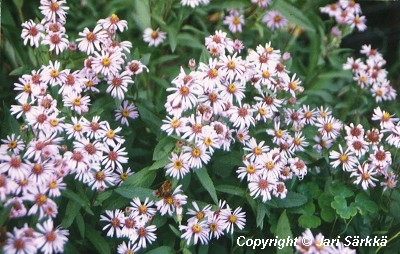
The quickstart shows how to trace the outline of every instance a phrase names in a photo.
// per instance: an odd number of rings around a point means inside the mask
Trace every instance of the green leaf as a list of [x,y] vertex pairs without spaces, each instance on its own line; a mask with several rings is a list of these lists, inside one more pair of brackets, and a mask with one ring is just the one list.
[[202,49],[203,45],[203,44],[199,42],[199,40],[192,35],[187,33],[181,33],[177,35],[177,40],[179,45],[186,45],[189,47],[198,49]]
[[23,76],[21,75],[25,74],[29,73],[32,68],[33,67],[31,67],[27,65],[22,65],[24,66],[21,66],[13,70],[8,74],[11,76]]
[[159,64],[173,60],[179,58],[179,55],[165,55],[163,56],[162,56],[158,58],[153,61],[152,60],[152,64],[156,65]]
[[334,196],[340,196],[346,198],[350,197],[354,195],[354,192],[349,188],[343,184],[341,183],[337,183],[330,186],[330,193]]
[[278,10],[283,16],[291,22],[311,32],[315,32],[315,29],[313,25],[310,21],[303,13],[305,13],[294,6],[290,4],[283,0],[277,0],[274,5],[274,8]]
[[303,184],[298,187],[298,189],[299,193],[303,194],[314,199],[317,199],[319,196],[321,192],[317,183],[313,182],[308,182],[310,183]]
[[121,186],[142,187],[148,188],[153,182],[156,176],[156,174],[154,171],[150,171],[149,167],[146,167],[144,168],[138,172],[130,176],[125,180]]
[[354,206],[354,204],[352,204],[349,206],[347,206],[347,202],[345,198],[342,196],[336,196],[335,195],[334,200],[331,204],[332,208],[334,208],[339,216],[344,219],[349,219],[357,214],[357,210]]
[[168,246],[162,246],[151,250],[145,253],[148,254],[173,254],[175,253],[174,249]]
[[148,126],[153,132],[154,133],[161,133],[160,129],[162,121],[161,117],[155,114],[155,110],[153,109],[148,108],[143,100],[144,99],[141,99],[137,101],[136,105],[138,109],[140,116],[140,117]]
[[284,199],[274,198],[273,199],[277,207],[284,208],[298,207],[303,205],[308,202],[306,201],[308,200],[307,197],[298,193],[292,192],[289,191]]
[[133,0],[135,10],[132,16],[138,26],[141,30],[143,30],[147,28],[151,28],[151,21],[150,8],[149,1],[147,0],[135,0],[134,2]]
[[101,192],[96,198],[95,203],[94,201],[94,206],[98,206],[100,205],[107,199],[112,195],[113,191],[111,190],[106,190],[108,191]]
[[267,206],[263,203],[259,203],[257,209],[257,217],[256,219],[257,227],[260,227],[261,231],[263,228],[264,220],[267,210]]
[[231,152],[227,154],[221,153],[216,153],[216,155],[219,159],[215,161],[212,165],[213,172],[224,178],[230,176],[235,167],[244,165],[243,164],[242,157],[242,153],[240,153],[236,151],[231,151]]
[[202,169],[195,169],[194,171],[199,179],[199,180],[202,185],[209,193],[215,204],[218,204],[218,200],[215,188],[213,182],[205,168],[200,168]]
[[300,216],[298,220],[300,225],[304,228],[317,228],[321,223],[321,219],[317,216],[309,214],[304,214]]
[[122,186],[115,189],[115,192],[119,194],[124,197],[131,199],[137,197],[141,200],[146,200],[144,199],[149,198],[151,200],[155,200],[155,198],[153,194],[153,190],[151,189],[140,187],[134,187],[127,185],[123,186]]
[[79,205],[85,209],[85,211],[91,215],[94,215],[93,211],[90,208],[90,203],[85,200],[80,196],[72,191],[68,189],[66,189],[62,191],[62,196],[63,196],[78,203]]
[[180,231],[173,226],[174,225],[169,224],[169,227],[174,234],[179,238],[181,237],[181,235]]
[[153,218],[152,220],[152,224],[156,226],[158,228],[159,228],[166,224],[167,220],[166,216],[161,216],[160,214],[156,214]]
[[321,208],[321,218],[325,221],[330,223],[334,221],[335,217],[335,210],[330,207],[328,208]]
[[203,49],[199,59],[199,63],[200,62],[208,64],[209,60],[211,56],[207,49],[204,46]]
[[358,194],[357,195],[355,199],[355,205],[356,207],[359,211],[361,215],[365,215],[367,213],[376,213],[379,209],[378,205],[373,201],[369,198],[367,194],[363,192],[362,192]]
[[164,167],[170,163],[171,162],[168,156],[167,156],[163,158],[154,162],[149,168],[149,170],[156,170]]
[[179,24],[180,26],[179,21],[177,21],[173,23],[175,24],[170,24],[172,25],[168,27],[167,31],[168,35],[168,39],[170,46],[172,52],[174,52],[178,43],[178,38],[179,26],[178,28]]
[[9,217],[10,216],[8,216],[13,206],[12,204],[7,205],[9,206],[3,207],[2,206],[2,211],[0,213],[0,227],[4,225],[5,221],[6,222]]
[[72,224],[75,218],[79,212],[81,207],[82,206],[78,203],[72,200],[69,200],[69,201],[66,208],[64,217],[61,223],[62,227],[65,228],[69,228]]
[[153,160],[156,161],[166,157],[167,156],[168,157],[172,149],[175,147],[176,143],[174,139],[168,136],[166,136],[160,140],[154,149],[153,156]]
[[18,135],[19,133],[20,135],[20,124],[10,112],[8,107],[7,107],[5,102],[3,102],[4,116],[4,121],[2,122],[1,127],[0,129],[2,134],[1,135],[11,134],[14,133]]
[[78,213],[75,220],[75,224],[77,225],[78,229],[79,232],[82,238],[86,237],[85,236],[85,223],[83,217],[80,213]]
[[[284,210],[279,218],[277,225],[276,232],[276,236],[280,239],[292,238],[293,237],[290,226],[289,220],[286,213],[286,210]],[[289,246],[285,246],[284,248],[280,249],[277,246],[277,254],[289,254],[293,253],[293,248]]]
[[110,246],[107,243],[100,233],[101,231],[96,230],[90,227],[87,227],[86,230],[85,234],[87,239],[90,241],[98,252],[98,253],[103,254],[110,254],[111,252]]
[[218,192],[226,193],[242,197],[245,195],[246,191],[238,187],[230,185],[220,185],[215,187]]
[[318,198],[318,203],[321,209],[321,217],[324,221],[329,222],[333,222],[333,221],[335,218],[335,211],[331,206],[331,204],[333,200],[333,196],[327,193],[321,193]]

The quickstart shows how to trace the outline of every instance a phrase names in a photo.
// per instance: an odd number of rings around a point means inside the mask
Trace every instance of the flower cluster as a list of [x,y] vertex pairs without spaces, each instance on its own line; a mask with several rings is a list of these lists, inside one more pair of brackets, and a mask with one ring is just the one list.
[[387,79],[387,71],[383,68],[386,63],[381,54],[377,50],[372,48],[371,45],[363,45],[360,53],[368,57],[365,62],[360,58],[355,59],[351,57],[348,58],[346,63],[342,66],[344,70],[351,70],[353,74],[353,78],[362,89],[370,91],[375,99],[378,103],[382,101],[395,100],[397,95],[396,90],[392,87]]
[[[351,124],[345,127],[346,135],[345,137],[346,143],[345,147],[339,144],[339,151],[331,151],[329,156],[332,161],[331,163],[332,167],[336,168],[341,164],[343,170],[351,173],[350,177],[355,177],[354,184],[361,184],[363,189],[374,188],[379,180],[378,177],[382,178],[381,182],[381,186],[392,189],[396,187],[397,183],[397,176],[391,168],[392,164],[392,156],[389,150],[390,146],[400,148],[400,126],[399,119],[394,117],[387,112],[382,110],[378,107],[374,111],[372,118],[375,121],[380,121],[380,129],[374,128],[366,131],[364,127],[360,124]],[[384,134],[386,137],[384,140]]]
[[220,200],[218,206],[217,210],[213,210],[211,205],[207,205],[200,209],[200,208],[196,202],[192,202],[193,209],[188,209],[187,215],[192,216],[187,221],[188,225],[180,225],[179,227],[181,231],[185,231],[181,237],[186,240],[188,245],[191,243],[196,244],[199,242],[202,244],[207,244],[213,238],[219,239],[225,233],[233,234],[235,225],[238,229],[243,229],[246,221],[245,214],[240,206],[233,211],[226,202]]
[[57,55],[64,51],[69,45],[68,37],[65,32],[67,31],[64,26],[66,22],[66,18],[67,10],[70,8],[66,6],[66,0],[41,0],[39,9],[44,16],[40,23],[36,24],[33,20],[28,20],[22,24],[23,29],[21,35],[24,40],[25,45],[29,43],[30,47],[31,46],[39,47],[39,45],[48,45],[50,51],[54,51]]
[[111,211],[109,210],[105,211],[106,215],[102,215],[99,220],[107,223],[102,229],[107,232],[107,236],[128,239],[128,245],[124,240],[118,247],[118,254],[124,254],[130,251],[133,253],[146,247],[157,239],[155,232],[157,229],[155,225],[151,225],[151,222],[158,211],[161,216],[167,215],[171,216],[175,214],[179,217],[181,217],[183,208],[182,206],[186,204],[187,196],[181,193],[181,185],[177,186],[172,192],[172,186],[169,181],[165,181],[159,189],[154,192],[154,196],[160,200],[154,201],[147,198],[142,202],[138,197],[134,197],[130,203],[130,206],[126,207],[124,211],[118,209]]
[[352,31],[355,27],[359,31],[363,31],[367,29],[366,23],[365,25],[366,20],[365,16],[362,16],[362,12],[360,4],[357,3],[353,0],[340,0],[337,2],[320,8],[320,12],[328,14],[331,17],[335,19],[338,24],[345,27],[349,27]]
[[119,209],[113,211],[107,210],[105,211],[106,215],[101,216],[100,220],[107,223],[102,229],[107,232],[107,237],[113,237],[114,235],[118,238],[129,238],[129,243],[123,242],[118,246],[118,253],[127,253],[127,251],[135,252],[146,247],[148,243],[150,244],[157,239],[155,233],[156,229],[156,225],[150,225],[150,221],[156,213],[156,209],[154,207],[154,202],[147,199],[143,203],[136,197],[130,202],[130,206],[123,211]]
[[326,241],[325,237],[320,233],[318,235],[314,236],[310,229],[306,229],[301,236],[297,238],[296,249],[297,253],[302,254],[321,254],[325,253],[334,254],[356,254],[356,251],[344,245],[344,243],[340,242],[339,239],[330,240]]
[[[165,106],[169,115],[161,128],[170,135],[177,134],[183,141],[182,145],[173,151],[166,169],[167,175],[179,179],[184,177],[191,169],[195,170],[207,165],[216,149],[230,150],[231,144],[237,140],[245,146],[244,167],[240,167],[237,171],[240,180],[246,178],[251,195],[255,198],[261,196],[264,203],[270,200],[272,195],[285,199],[287,190],[283,181],[290,179],[295,175],[302,179],[307,173],[306,162],[295,155],[304,151],[309,144],[301,130],[308,125],[318,127],[315,148],[320,151],[336,139],[342,127],[341,122],[334,118],[329,111],[323,108],[316,110],[306,105],[300,106],[296,103],[296,95],[303,91],[300,80],[294,75],[290,76],[283,63],[284,59],[279,50],[274,50],[269,42],[265,46],[259,45],[256,50],[250,50],[246,60],[236,54],[231,55],[220,54],[217,59],[210,58],[208,64],[200,63],[197,71],[193,70],[186,74],[184,70],[171,82],[175,85],[167,90],[173,93],[168,96]],[[231,40],[218,30],[215,35],[206,38],[206,43],[218,41],[220,46],[220,52],[225,52]],[[262,126],[273,142],[258,142],[251,135],[251,126]]]
[[[6,206],[10,206],[9,219],[21,218],[35,215],[38,221],[36,228],[14,228],[12,233],[7,233],[7,240],[4,249],[5,253],[36,253],[39,249],[45,253],[62,252],[64,244],[67,240],[68,231],[53,226],[53,220],[58,216],[58,200],[67,186],[65,178],[72,174],[76,179],[88,185],[94,190],[103,190],[111,186],[118,185],[131,174],[131,169],[123,170],[128,158],[124,146],[125,139],[120,134],[122,127],[113,128],[108,121],[100,121],[100,116],[90,111],[91,95],[101,91],[95,87],[99,83],[109,84],[105,92],[122,101],[128,89],[128,85],[133,83],[133,77],[142,72],[146,68],[141,62],[134,60],[128,62],[126,54],[132,46],[130,42],[119,42],[116,38],[116,31],[124,31],[128,24],[113,14],[109,18],[100,20],[92,32],[87,27],[80,34],[78,49],[88,55],[82,69],[75,70],[62,68],[62,62],[52,61],[38,69],[22,76],[15,85],[17,105],[12,105],[11,113],[26,123],[21,128],[22,135],[12,134],[3,139],[0,148],[0,200]],[[26,43],[30,40],[30,46],[46,45],[47,36],[56,49],[56,54],[61,54],[66,46],[62,38],[66,37],[65,30],[62,26],[66,21],[66,1],[42,0],[40,10],[45,16],[42,22],[47,34],[40,37],[40,25],[34,25],[31,21],[23,24],[22,36]],[[123,101],[116,115],[116,120],[128,125],[128,118],[138,118],[136,107],[128,101]],[[60,40],[57,44],[55,39],[58,35]],[[50,45],[50,51],[55,49]]]

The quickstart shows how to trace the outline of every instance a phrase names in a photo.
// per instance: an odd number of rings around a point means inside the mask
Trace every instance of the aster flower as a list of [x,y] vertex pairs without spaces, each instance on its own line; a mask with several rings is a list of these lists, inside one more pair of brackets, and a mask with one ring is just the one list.
[[19,180],[23,180],[25,178],[29,175],[29,167],[25,160],[23,159],[18,155],[10,155],[6,154],[5,156],[1,158],[0,169],[0,173],[7,173],[10,178],[17,181]]
[[92,176],[88,182],[88,185],[92,187],[93,190],[98,190],[102,191],[109,187],[114,185],[117,179],[116,179],[112,168],[105,168],[107,169],[99,170],[94,170],[94,172],[92,172]]
[[353,173],[349,176],[352,177],[356,177],[355,181],[354,179],[354,184],[359,184],[361,183],[363,189],[366,190],[370,187],[375,187],[376,185],[374,182],[378,181],[378,179],[374,177],[377,173],[376,169],[370,164],[368,163],[364,163],[361,165],[359,165],[357,170],[353,171]]
[[131,244],[131,240],[130,242],[129,240],[127,245],[125,241],[122,242],[122,243],[118,245],[117,249],[117,253],[120,254],[136,253],[137,252],[141,249],[140,248],[135,242],[135,244]]
[[23,140],[21,140],[21,136],[14,134],[14,133],[10,135],[7,135],[6,139],[1,139],[2,144],[3,143],[0,147],[0,153],[2,150],[7,151],[11,151],[15,154],[19,154],[20,151],[24,150],[25,146],[25,144]]
[[128,24],[126,20],[120,20],[118,16],[116,14],[112,14],[111,16],[105,19],[102,19],[98,21],[98,24],[102,26],[104,29],[108,30],[112,33],[115,33],[118,29],[121,33],[122,32],[128,28]]
[[372,165],[380,169],[384,168],[384,169],[388,167],[392,162],[391,154],[390,152],[385,150],[383,146],[381,145],[379,148],[376,146],[373,147],[373,154],[371,153],[369,157],[369,161],[370,161]]
[[383,129],[389,129],[393,127],[394,127],[395,123],[399,121],[399,118],[394,118],[393,116],[395,115],[390,115],[390,113],[380,109],[380,107],[378,107],[374,109],[374,113],[372,117],[372,120],[375,121],[380,121],[380,127]]
[[189,7],[194,8],[198,6],[201,2],[201,0],[181,0],[181,4],[184,6],[191,6]]
[[146,248],[148,242],[150,244],[156,240],[157,238],[156,234],[154,233],[156,230],[157,229],[155,225],[151,225],[147,226],[142,226],[137,229],[138,241],[138,247],[142,248]]
[[90,99],[90,97],[88,96],[81,96],[83,95],[76,93],[72,92],[70,93],[65,95],[63,99],[64,106],[67,107],[76,112],[80,115],[89,111]]
[[211,213],[212,213],[211,209],[211,205],[207,205],[200,209],[197,203],[193,201],[192,204],[194,210],[189,208],[187,214],[190,215],[194,216],[190,218],[189,217],[188,222],[195,220],[200,221],[201,221],[207,217]]
[[139,198],[135,197],[130,203],[131,207],[129,207],[131,212],[133,213],[137,213],[138,218],[139,218],[145,222],[152,219],[155,215],[156,214],[156,210],[154,207],[154,202],[150,200],[146,196],[146,198],[143,203],[141,202]]
[[43,70],[41,74],[41,79],[44,84],[50,83],[51,86],[62,85],[65,81],[65,77],[66,75],[64,70],[60,70],[60,62],[58,61],[54,61],[56,62],[49,61],[49,65],[47,66],[42,66]]
[[331,116],[330,116],[322,118],[322,117],[317,118],[317,123],[314,125],[319,128],[318,129],[322,136],[334,139],[339,135],[339,132],[342,128],[342,123],[338,120]]
[[204,148],[197,146],[194,147],[184,146],[183,149],[182,159],[188,162],[190,168],[195,168],[200,169],[204,162],[204,164],[208,164],[208,163],[211,158],[209,154]]
[[182,225],[178,226],[181,231],[185,231],[186,232],[182,234],[181,238],[187,240],[187,244],[189,245],[192,239],[193,244],[195,245],[199,242],[204,245],[208,243],[209,239],[209,234],[208,236],[209,231],[209,227],[207,225],[207,221],[200,221],[200,223],[197,219],[189,222],[187,226]]
[[292,158],[288,159],[288,161],[290,165],[291,170],[295,173],[294,174],[298,176],[301,181],[305,175],[306,175],[308,171],[307,172],[307,167],[304,161],[296,157],[297,158]]
[[117,73],[113,74],[115,75],[111,77],[107,80],[108,86],[106,92],[111,94],[112,97],[117,98],[121,100],[123,100],[128,90],[128,85],[134,83],[134,82],[131,77],[127,72],[122,72],[121,74]]
[[43,45],[49,45],[49,50],[51,51],[55,50],[56,55],[60,54],[61,53],[66,49],[67,49],[69,44],[68,37],[66,34],[62,33],[55,33],[49,32],[51,33],[47,33],[42,42]]
[[133,103],[130,103],[129,105],[129,101],[125,100],[119,108],[119,109],[116,110],[115,121],[121,121],[121,123],[127,126],[129,126],[128,118],[132,119],[136,119],[139,115],[137,111],[137,109]]
[[62,252],[64,251],[64,245],[68,240],[67,236],[69,235],[69,231],[65,229],[61,229],[58,227],[54,229],[53,221],[49,219],[42,224],[38,224],[37,227],[40,234],[37,238],[36,242],[41,251],[46,254]]
[[54,22],[58,21],[62,23],[65,23],[67,11],[70,8],[67,6],[65,6],[66,2],[65,0],[41,0],[40,3],[41,6],[39,8],[41,12],[44,16],[45,20]]
[[280,29],[288,25],[288,20],[284,17],[282,16],[280,12],[275,10],[271,10],[266,12],[262,20],[267,26],[267,27],[271,29],[271,30]]
[[34,240],[32,237],[27,237],[22,229],[19,229],[15,227],[13,229],[13,233],[9,232],[7,232],[7,239],[5,244],[2,248],[4,252],[4,254],[32,254],[37,253],[38,249]]
[[265,155],[266,157],[266,152],[269,151],[269,147],[268,146],[264,146],[265,141],[261,141],[258,145],[255,138],[251,138],[250,140],[243,149],[246,151],[250,152],[250,153],[246,155],[246,158],[250,160],[248,161],[255,162],[253,161],[257,162],[264,161]]
[[227,208],[221,210],[220,216],[222,221],[226,222],[226,229],[225,229],[227,233],[233,234],[234,230],[234,226],[238,227],[240,230],[244,228],[246,222],[246,218],[245,217],[246,213],[242,212],[242,208],[238,207],[232,212],[231,208],[227,205]]
[[225,222],[218,216],[214,214],[209,216],[208,217],[207,223],[209,228],[209,237],[210,239],[213,237],[217,239],[219,239],[220,236],[224,235],[224,230],[226,229],[227,223],[223,223]]
[[118,168],[122,168],[122,164],[124,164],[128,162],[128,158],[125,156],[128,154],[125,150],[125,146],[121,148],[121,144],[117,143],[112,149],[108,146],[103,146],[103,150],[104,154],[102,157],[101,162],[102,160],[102,165],[106,168],[110,167],[113,169]]
[[357,158],[355,157],[353,152],[348,148],[344,151],[343,150],[341,145],[339,143],[339,152],[335,151],[331,151],[329,155],[330,160],[335,160],[330,163],[330,164],[333,168],[337,168],[341,163],[342,165],[343,170],[348,171],[354,171],[359,162]]
[[174,117],[172,118],[168,116],[167,115],[165,120],[162,120],[164,124],[161,127],[162,130],[166,132],[167,132],[168,136],[171,136],[174,132],[179,136],[180,136],[184,126],[186,125],[187,120],[186,118]]
[[108,223],[107,225],[103,227],[103,231],[109,230],[107,232],[107,236],[112,237],[114,236],[114,233],[118,238],[122,236],[122,229],[124,218],[123,211],[117,209],[113,211],[109,210],[105,210],[106,216],[102,215],[100,217],[100,221],[104,221]]
[[178,155],[175,153],[171,153],[171,157],[170,158],[169,157],[170,163],[165,166],[166,170],[166,174],[174,178],[179,179],[184,177],[189,171],[189,163],[186,157],[185,158],[183,153],[182,153]]
[[276,176],[273,174],[268,174],[265,172],[261,174],[257,174],[257,175],[254,180],[249,182],[248,187],[250,191],[250,194],[254,199],[261,195],[262,198],[262,202],[265,203],[269,200],[271,199],[271,194],[275,187],[277,180]]
[[36,46],[34,47],[39,47],[39,43],[45,36],[44,32],[44,28],[41,24],[37,24],[30,19],[31,20],[26,21],[22,24],[23,30],[22,28],[21,38],[24,39],[24,45],[28,45],[27,44],[29,40],[29,44],[31,47]]
[[27,210],[24,204],[23,203],[23,199],[19,197],[15,197],[8,199],[6,203],[5,201],[4,207],[8,207],[10,204],[12,208],[9,213],[9,218],[18,218],[26,216],[27,212]]
[[242,32],[242,26],[243,26],[245,22],[244,17],[239,11],[234,10],[230,10],[229,13],[230,14],[226,16],[223,22],[223,24],[228,25],[229,29],[232,33]]
[[239,107],[233,106],[232,106],[230,110],[230,114],[231,114],[229,119],[233,124],[233,126],[238,128],[240,129],[245,128],[249,128],[252,124],[254,127],[255,123],[255,120],[253,116],[253,111],[254,111],[250,106],[249,104],[243,104],[245,105]]
[[249,160],[244,160],[243,163],[246,166],[242,167],[239,167],[237,171],[236,171],[238,175],[238,178],[242,180],[246,177],[246,178],[248,182],[252,181],[256,181],[258,178],[258,174],[260,174],[262,166],[261,165],[261,164],[248,161]]
[[139,61],[137,60],[132,60],[126,64],[125,70],[130,74],[128,75],[136,75],[141,74],[145,69],[147,72],[149,71],[147,67]]
[[118,74],[121,69],[124,62],[122,55],[119,51],[113,52],[112,54],[106,51],[101,51],[100,53],[96,52],[93,53],[95,53],[95,57],[92,61],[92,65],[93,71],[97,73],[102,74],[110,78]]
[[150,28],[146,28],[144,31],[143,36],[143,40],[149,44],[149,46],[154,46],[156,47],[163,42],[166,38],[166,33],[159,30],[159,28],[158,28],[155,30],[154,30]]
[[15,193],[18,187],[18,184],[13,180],[6,175],[7,174],[0,173],[0,201],[3,202],[6,200],[7,195],[14,193]]
[[94,29],[92,33],[86,26],[83,31],[78,34],[83,38],[79,38],[75,41],[79,42],[78,46],[79,50],[84,52],[88,55],[92,54],[95,50],[101,51],[101,43],[103,43],[108,36],[107,32],[103,30],[102,31],[102,27],[98,25]]

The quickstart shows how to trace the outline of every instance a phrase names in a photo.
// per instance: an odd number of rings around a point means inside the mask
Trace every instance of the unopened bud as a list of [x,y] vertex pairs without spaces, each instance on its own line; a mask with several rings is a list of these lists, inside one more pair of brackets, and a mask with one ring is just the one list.
[[64,152],[66,152],[68,149],[66,145],[62,145],[61,147],[61,151]]
[[295,97],[293,97],[289,98],[289,101],[288,101],[291,105],[295,105],[297,101]]
[[188,67],[189,67],[191,71],[195,70],[196,66],[196,62],[195,59],[191,58],[193,59],[190,59],[188,63]]
[[331,34],[335,37],[339,37],[339,38],[341,37],[341,33],[340,29],[336,26],[334,26],[331,31]]
[[177,140],[176,145],[178,148],[182,148],[183,144],[183,142],[182,141],[178,141]]
[[289,52],[285,52],[282,56],[282,60],[285,61],[289,60],[291,58],[291,54]]
[[73,42],[69,42],[68,49],[70,51],[76,51],[77,49],[76,44]]
[[20,125],[20,131],[23,132],[27,131],[27,127],[28,128],[26,125],[22,125],[21,127]]

